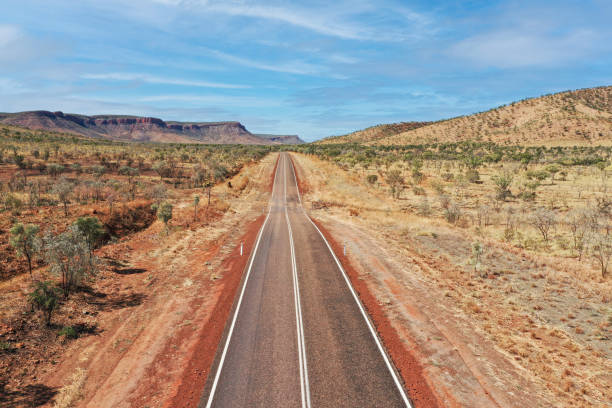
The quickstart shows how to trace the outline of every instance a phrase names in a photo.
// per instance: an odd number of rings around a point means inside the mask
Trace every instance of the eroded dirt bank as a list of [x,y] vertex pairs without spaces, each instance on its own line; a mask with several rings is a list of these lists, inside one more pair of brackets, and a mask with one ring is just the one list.
[[[97,333],[71,341],[60,361],[43,370],[39,380],[57,393],[47,406],[126,407],[179,407],[196,406],[253,242],[264,217],[276,155],[270,155],[259,163],[246,167],[230,181],[234,187],[220,186],[214,190],[214,202],[207,215],[201,207],[195,222],[191,194],[176,200],[173,222],[167,235],[159,222],[129,238],[101,249],[98,254],[101,258],[112,259],[112,266],[102,271],[92,284],[88,295],[95,315],[88,315],[88,311],[75,311],[96,322]],[[244,255],[240,256],[240,242],[244,242]]]

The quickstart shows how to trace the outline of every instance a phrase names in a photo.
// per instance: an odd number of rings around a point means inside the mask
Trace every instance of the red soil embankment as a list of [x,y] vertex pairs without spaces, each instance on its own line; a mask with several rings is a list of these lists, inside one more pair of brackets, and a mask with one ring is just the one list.
[[[221,266],[221,270],[226,270],[223,277],[224,285],[210,318],[202,328],[198,340],[192,348],[191,356],[184,371],[184,375],[173,385],[172,396],[164,406],[169,407],[192,407],[197,406],[210,372],[217,349],[220,344],[225,326],[230,317],[232,306],[250,256],[239,256],[240,247],[236,247]],[[265,215],[261,215],[247,227],[247,231],[240,241],[244,243],[244,254],[250,254],[257,238],[260,229],[265,219]],[[277,159],[272,174],[268,190],[272,191],[275,175],[279,160]]]
[[[164,406],[169,407],[195,407],[198,403],[205,385],[219,344],[221,340],[225,325],[229,318],[235,296],[240,284],[249,256],[240,256],[240,249],[238,245],[223,263],[221,269],[226,271],[223,277],[223,288],[209,319],[200,331],[199,338],[192,348],[191,357],[188,361],[183,375],[173,386],[172,396]],[[249,225],[246,233],[241,240],[244,244],[244,250],[247,255],[251,252],[260,228],[266,217],[262,215]],[[174,341],[180,343],[181,339],[179,338]]]

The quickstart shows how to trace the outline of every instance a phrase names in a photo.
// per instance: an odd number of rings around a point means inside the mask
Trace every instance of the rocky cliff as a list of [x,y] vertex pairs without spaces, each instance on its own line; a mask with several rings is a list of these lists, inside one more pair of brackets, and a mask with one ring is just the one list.
[[261,134],[255,134],[255,136],[268,140],[274,143],[287,144],[301,144],[306,143],[300,139],[298,135],[283,135]]
[[159,118],[130,116],[104,115],[89,116],[46,111],[31,111],[15,113],[0,114],[1,123],[29,128],[74,133],[85,136],[125,141],[180,143],[242,144],[273,144],[298,143],[302,142],[297,136],[289,138],[283,136],[265,135],[271,137],[262,137],[252,134],[240,122],[166,122]]

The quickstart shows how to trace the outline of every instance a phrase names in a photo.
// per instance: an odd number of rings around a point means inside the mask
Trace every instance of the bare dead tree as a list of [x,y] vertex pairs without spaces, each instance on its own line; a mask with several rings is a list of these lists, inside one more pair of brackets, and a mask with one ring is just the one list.
[[536,208],[529,218],[529,220],[534,227],[540,232],[545,242],[549,242],[549,235],[551,230],[556,224],[556,216],[554,212],[544,208],[540,207]]

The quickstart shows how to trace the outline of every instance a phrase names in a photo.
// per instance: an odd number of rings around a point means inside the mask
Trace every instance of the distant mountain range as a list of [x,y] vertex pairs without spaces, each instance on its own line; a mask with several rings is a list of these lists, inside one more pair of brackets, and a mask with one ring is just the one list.
[[342,136],[329,137],[316,143],[358,143],[374,145],[396,145],[438,143],[451,143],[463,141],[480,141],[511,145],[612,145],[612,85],[571,91],[567,91],[523,100],[498,107],[485,112],[433,122],[406,122],[395,124],[376,126]]
[[278,144],[300,144],[305,143],[299,137],[298,135],[284,135],[262,134],[253,134],[256,136],[268,140],[273,143]]
[[116,115],[102,115],[88,116],[76,114],[66,114],[62,112],[38,111],[29,111],[14,113],[0,113],[0,123],[34,129],[71,133],[89,137],[121,141],[175,143],[234,144],[294,144],[305,143],[296,135],[259,135],[251,133],[239,122],[187,122],[165,121],[159,118]]

